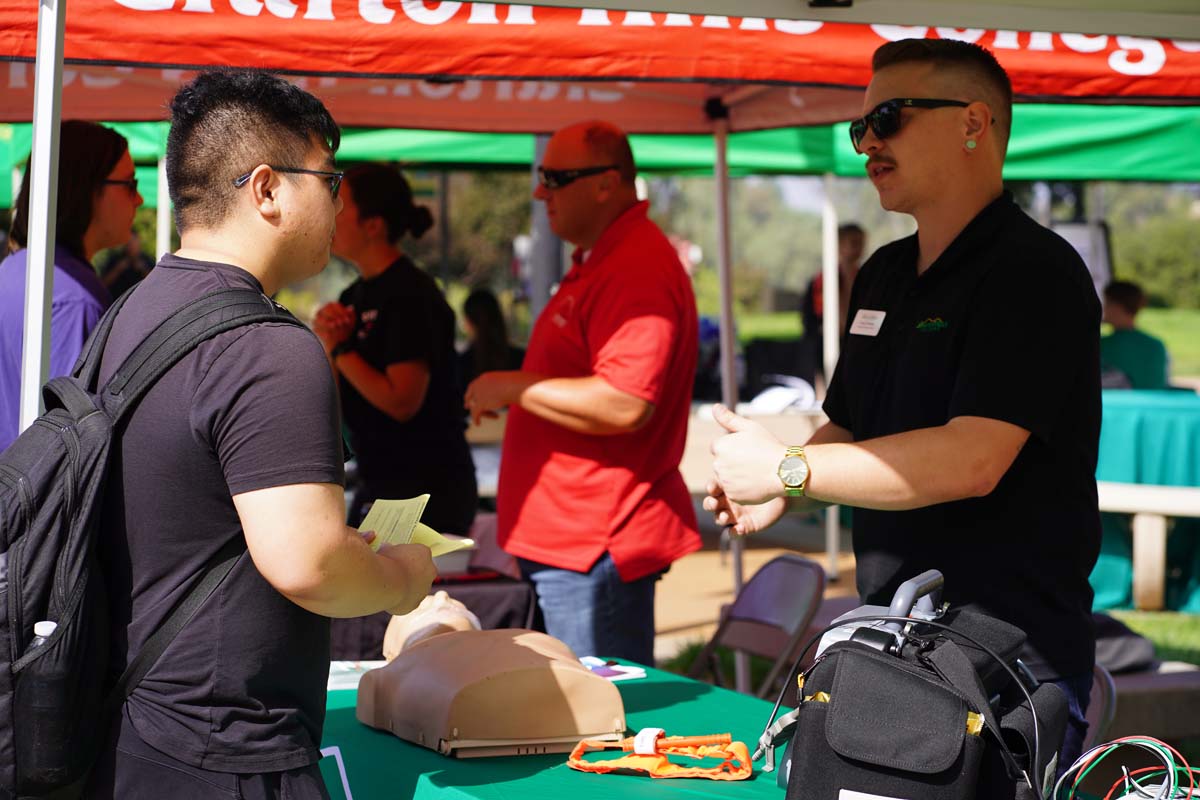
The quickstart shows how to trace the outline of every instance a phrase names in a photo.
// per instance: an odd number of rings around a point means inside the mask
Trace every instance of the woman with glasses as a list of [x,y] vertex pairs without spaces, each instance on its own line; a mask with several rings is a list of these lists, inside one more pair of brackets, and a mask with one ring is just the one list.
[[[474,467],[466,440],[461,397],[456,375],[455,316],[436,283],[405,254],[400,243],[406,233],[419,238],[434,224],[429,208],[414,204],[410,186],[400,172],[390,165],[368,164],[348,170],[340,192],[344,207],[337,217],[332,252],[353,265],[361,275],[338,299],[319,309],[313,327],[324,344],[337,379],[344,422],[362,481],[349,510],[349,524],[358,525],[372,501],[431,495],[421,520],[440,532],[465,535],[470,530],[478,503]],[[333,638],[335,658],[379,658],[388,614],[366,618],[334,621]]]
[[[93,123],[72,120],[61,125],[51,322],[50,377],[69,374],[87,337],[113,299],[89,262],[99,251],[126,243],[129,237],[136,209],[142,204],[126,139],[115,131]],[[30,170],[26,170],[14,208],[8,244],[13,252],[0,263],[0,451],[17,437],[29,230]]]

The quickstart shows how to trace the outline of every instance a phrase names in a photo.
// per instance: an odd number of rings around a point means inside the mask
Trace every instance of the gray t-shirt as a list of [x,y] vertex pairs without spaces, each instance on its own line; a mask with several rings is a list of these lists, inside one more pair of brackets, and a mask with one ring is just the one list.
[[[344,478],[335,388],[322,348],[312,333],[291,324],[258,324],[226,332],[202,344],[164,375],[130,414],[117,448],[104,511],[101,554],[110,583],[113,626],[111,669],[117,675],[191,586],[208,560],[227,540],[244,535],[231,496],[259,489],[302,483],[342,483]],[[329,657],[329,622],[282,597],[259,573],[248,554],[243,554],[227,578],[186,626],[131,696],[124,713],[142,738],[157,749],[199,768],[242,773],[286,770],[316,762],[319,752]],[[101,385],[159,322],[190,300],[224,287],[262,288],[252,275],[234,266],[193,261],[168,255],[135,290],[116,321],[102,362]]]

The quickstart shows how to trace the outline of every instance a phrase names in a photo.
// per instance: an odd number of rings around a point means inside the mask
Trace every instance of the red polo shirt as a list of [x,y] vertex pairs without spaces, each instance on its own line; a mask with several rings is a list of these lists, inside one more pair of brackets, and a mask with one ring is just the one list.
[[634,205],[608,227],[582,263],[576,263],[536,321],[523,366],[526,371],[562,377],[599,376],[618,389],[653,403],[655,410],[649,422],[637,432],[613,436],[578,434],[514,406],[509,410],[498,487],[498,538],[504,549],[513,555],[564,569],[586,572],[606,551],[610,553],[622,579],[629,582],[657,571],[701,545],[691,498],[678,469],[685,443],[697,354],[697,315],[690,281],[669,241],[647,216],[648,203]]

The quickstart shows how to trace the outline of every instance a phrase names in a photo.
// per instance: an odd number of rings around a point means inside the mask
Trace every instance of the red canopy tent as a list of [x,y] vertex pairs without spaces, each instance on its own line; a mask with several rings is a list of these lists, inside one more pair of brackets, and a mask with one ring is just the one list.
[[[1194,43],[1123,36],[884,25],[412,0],[311,0],[307,4],[274,0],[71,0],[66,21],[62,114],[110,120],[162,119],[165,102],[181,80],[197,68],[226,65],[266,69],[295,76],[324,100],[341,124],[485,131],[547,131],[580,118],[600,115],[636,132],[711,132],[713,111],[727,107],[731,131],[823,123],[856,116],[873,49],[889,39],[936,36],[975,41],[993,50],[1011,75],[1019,98],[1165,103],[1200,102],[1200,46]],[[0,94],[0,121],[28,121],[32,111],[37,14],[26,0],[0,0],[0,60],[8,61],[4,93]]]

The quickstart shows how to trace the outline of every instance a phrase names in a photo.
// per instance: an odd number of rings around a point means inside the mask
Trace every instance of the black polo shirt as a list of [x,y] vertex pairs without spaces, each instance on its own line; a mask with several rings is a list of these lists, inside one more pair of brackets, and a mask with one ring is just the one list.
[[[915,235],[883,247],[864,265],[853,287],[845,344],[823,408],[831,420],[861,440],[944,424],[957,416],[980,416],[1012,423],[1032,432],[1015,461],[991,495],[900,512],[854,509],[854,531],[858,589],[865,602],[886,605],[901,582],[933,567],[944,572],[946,601],[975,605],[1026,630],[1033,650],[1024,654],[1041,678],[1089,672],[1094,656],[1089,575],[1099,552],[1100,531],[1095,476],[1101,410],[1098,343],[1100,305],[1085,265],[1069,244],[1025,215],[1006,194],[982,210],[924,274],[917,275],[918,242]],[[885,312],[876,334],[851,332],[868,311]]]

